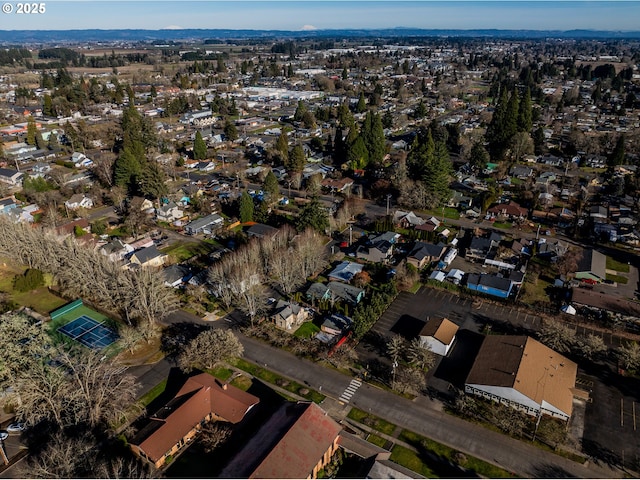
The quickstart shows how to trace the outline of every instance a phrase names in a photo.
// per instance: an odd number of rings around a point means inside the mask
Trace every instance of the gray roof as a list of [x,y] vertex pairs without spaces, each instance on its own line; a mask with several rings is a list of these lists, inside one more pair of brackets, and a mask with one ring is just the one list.
[[438,245],[422,242],[416,242],[412,250],[409,255],[410,258],[414,258],[420,260],[426,257],[433,257],[440,258],[447,246],[442,245]]
[[597,276],[602,279],[606,279],[606,256],[596,250],[590,249],[584,249],[582,257],[578,264],[576,272],[589,272]]
[[157,248],[154,244],[153,246],[147,247],[134,252],[135,257],[139,260],[142,265],[152,259],[165,255],[157,249]]
[[480,285],[502,291],[507,292],[510,290],[512,281],[510,279],[487,274],[480,275],[478,274],[469,274],[467,282],[468,285]]
[[223,222],[223,218],[217,214],[211,214],[204,217],[199,218],[189,223],[185,228],[196,231],[206,227],[210,225],[216,224],[220,224]]
[[327,286],[335,296],[347,302],[354,304],[358,303],[358,297],[363,293],[362,289],[346,284],[338,282],[329,282]]

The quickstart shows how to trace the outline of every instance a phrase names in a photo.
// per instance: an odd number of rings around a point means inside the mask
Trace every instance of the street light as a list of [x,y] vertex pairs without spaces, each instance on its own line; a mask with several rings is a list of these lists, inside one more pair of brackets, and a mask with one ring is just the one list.
[[386,216],[390,216],[389,215],[390,202],[391,194],[387,194],[386,197],[387,202],[386,207]]

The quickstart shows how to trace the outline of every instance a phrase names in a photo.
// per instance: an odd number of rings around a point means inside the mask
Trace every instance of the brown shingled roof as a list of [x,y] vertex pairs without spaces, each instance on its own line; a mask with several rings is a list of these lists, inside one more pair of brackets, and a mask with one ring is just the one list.
[[430,318],[420,332],[420,336],[431,336],[445,345],[449,345],[456,334],[459,328],[457,325],[446,318]]
[[577,364],[533,339],[525,336],[492,335],[485,338],[467,379],[466,384],[511,387],[539,404],[544,401],[570,416],[572,411],[572,390],[575,386],[577,371]]
[[153,462],[158,460],[206,417],[211,413],[232,423],[239,423],[250,409],[259,402],[258,398],[231,385],[226,384],[206,373],[202,373],[188,379],[180,390],[170,402],[152,416],[150,426],[140,432],[141,441],[132,440],[132,444],[138,445]]

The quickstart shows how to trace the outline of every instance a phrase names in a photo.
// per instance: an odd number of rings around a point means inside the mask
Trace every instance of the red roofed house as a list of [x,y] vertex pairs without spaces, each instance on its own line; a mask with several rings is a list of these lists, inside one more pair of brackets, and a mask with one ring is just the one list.
[[511,201],[505,205],[504,203],[495,205],[487,210],[487,213],[498,216],[504,216],[511,219],[523,219],[527,217],[528,213],[528,209],[520,206],[518,203]]
[[280,407],[224,469],[220,476],[224,478],[299,479],[315,479],[321,469],[329,463],[338,446],[338,442],[341,426],[316,404],[305,402],[287,403]]
[[258,398],[235,387],[223,382],[208,374],[203,373],[188,379],[172,400],[150,417],[148,424],[139,431],[135,438],[131,439],[130,446],[134,453],[147,460],[158,468],[164,465],[168,457],[177,453],[194,437],[204,424],[212,420],[222,420],[235,424],[240,422],[253,406],[259,402]]

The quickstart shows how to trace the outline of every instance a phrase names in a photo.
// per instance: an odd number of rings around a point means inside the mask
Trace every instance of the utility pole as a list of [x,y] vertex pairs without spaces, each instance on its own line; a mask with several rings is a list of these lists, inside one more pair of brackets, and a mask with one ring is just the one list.
[[350,224],[349,227],[349,244],[351,247],[352,241],[352,224]]
[[390,202],[391,194],[387,194],[386,199],[387,200],[386,207],[386,216],[389,216]]

